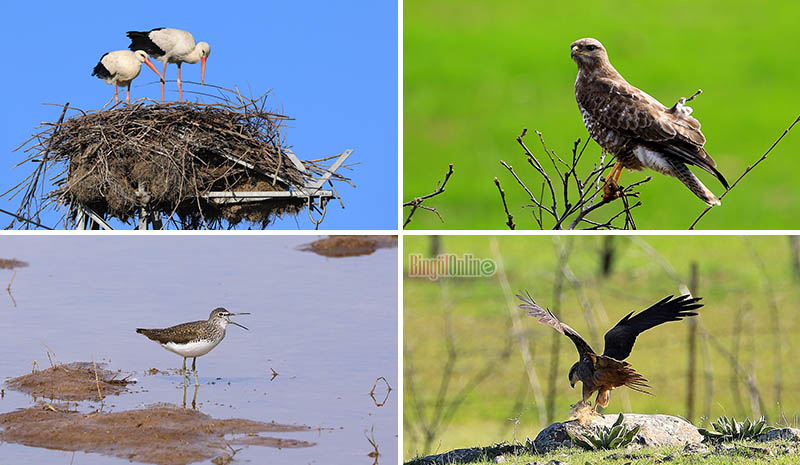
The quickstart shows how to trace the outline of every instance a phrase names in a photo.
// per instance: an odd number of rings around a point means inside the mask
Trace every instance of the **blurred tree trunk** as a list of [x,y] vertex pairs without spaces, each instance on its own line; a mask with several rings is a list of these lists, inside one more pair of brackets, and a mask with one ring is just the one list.
[[613,268],[616,249],[615,246],[615,237],[611,235],[607,235],[602,237],[601,262],[601,277],[606,278],[610,276]]
[[[697,329],[697,322],[694,317],[687,319],[689,325],[688,334],[688,357],[687,380],[687,397],[686,401],[687,407],[687,414],[686,418],[691,422],[693,420],[695,412],[695,385],[696,361]],[[690,266],[690,291],[693,296],[697,296],[699,276],[698,275],[698,266],[697,262],[692,262]]]
[[441,236],[437,235],[431,235],[430,238],[430,257],[437,257],[441,252]]

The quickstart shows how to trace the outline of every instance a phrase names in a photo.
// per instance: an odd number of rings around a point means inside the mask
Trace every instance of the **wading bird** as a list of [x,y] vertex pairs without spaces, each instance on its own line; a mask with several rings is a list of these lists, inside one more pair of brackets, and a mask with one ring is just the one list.
[[602,356],[595,353],[586,341],[574,330],[562,322],[551,312],[538,306],[528,293],[526,296],[516,295],[523,302],[519,307],[527,311],[529,315],[550,326],[571,339],[576,346],[580,359],[569,369],[569,382],[573,388],[578,381],[582,382],[582,401],[575,405],[585,405],[594,392],[598,392],[593,410],[598,406],[604,407],[608,406],[610,391],[617,387],[623,386],[650,395],[648,381],[624,360],[630,355],[638,334],[663,323],[697,315],[694,311],[704,305],[697,302],[702,299],[685,295],[675,298],[668,296],[645,310],[635,315],[631,311],[605,334],[605,348]]
[[158,28],[148,31],[128,31],[127,36],[131,39],[130,50],[143,50],[156,59],[164,63],[163,73],[159,75],[161,79],[161,102],[164,103],[164,89],[167,63],[177,63],[178,73],[177,83],[180,101],[182,102],[181,67],[182,62],[193,64],[201,61],[201,86],[204,82],[204,75],[207,58],[210,54],[210,48],[208,43],[204,42],[195,43],[194,37],[187,31],[169,28]]
[[115,88],[115,103],[119,103],[118,94],[118,86],[127,86],[127,90],[126,103],[130,103],[130,87],[132,80],[136,78],[139,74],[141,69],[141,64],[144,63],[160,76],[157,70],[149,59],[147,53],[141,50],[133,52],[128,50],[119,50],[104,54],[93,70],[92,75],[104,80],[108,84],[114,84]]
[[649,168],[660,173],[675,177],[698,197],[709,205],[720,205],[720,201],[689,169],[686,165],[694,165],[714,175],[727,190],[729,185],[724,177],[716,168],[716,164],[703,147],[706,141],[698,120],[691,116],[692,108],[684,105],[686,100],[682,99],[672,107],[668,108],[646,93],[628,83],[610,63],[605,48],[597,39],[583,38],[570,44],[572,59],[577,63],[578,73],[575,85],[575,96],[585,125],[590,135],[606,152],[614,155],[617,160],[604,185],[604,199],[609,200],[618,197],[620,189],[617,183],[623,169],[638,170]]
[[221,306],[211,311],[209,319],[185,323],[162,329],[147,329],[137,328],[136,332],[141,334],[158,343],[166,349],[183,357],[183,365],[182,372],[186,378],[186,358],[193,357],[192,370],[194,374],[195,384],[199,384],[196,369],[196,358],[206,354],[218,345],[224,339],[227,325],[232,324],[246,329],[249,329],[240,324],[230,320],[230,316],[241,315],[249,315],[249,313],[232,313]]

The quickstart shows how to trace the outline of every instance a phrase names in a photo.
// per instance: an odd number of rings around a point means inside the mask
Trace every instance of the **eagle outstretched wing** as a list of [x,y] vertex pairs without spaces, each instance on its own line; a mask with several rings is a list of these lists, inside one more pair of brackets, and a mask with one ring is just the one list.
[[629,356],[631,352],[637,337],[640,333],[663,323],[673,321],[678,321],[685,317],[694,316],[698,313],[691,311],[702,307],[701,298],[693,298],[689,295],[684,295],[674,298],[670,295],[635,315],[631,312],[624,317],[610,330],[605,335],[605,346],[603,355],[618,360],[623,360]]
[[521,309],[527,310],[529,316],[536,318],[542,323],[547,324],[568,337],[573,341],[581,358],[585,358],[595,353],[585,340],[573,329],[559,320],[550,310],[541,308],[535,302],[527,291],[525,296],[517,294],[517,296],[523,303],[519,305]]

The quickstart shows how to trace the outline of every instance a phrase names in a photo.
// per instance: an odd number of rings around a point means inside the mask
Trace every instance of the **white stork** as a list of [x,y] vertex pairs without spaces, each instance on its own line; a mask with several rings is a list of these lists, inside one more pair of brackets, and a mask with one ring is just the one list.
[[94,69],[92,75],[104,80],[108,84],[114,84],[115,88],[115,102],[119,103],[118,94],[118,86],[128,86],[126,99],[126,103],[130,103],[130,87],[132,80],[136,78],[140,72],[142,63],[148,65],[154,72],[159,73],[152,63],[149,59],[147,53],[141,50],[134,52],[127,50],[119,50],[104,54]]
[[131,39],[130,50],[143,50],[156,59],[164,63],[164,69],[161,75],[161,101],[164,102],[164,89],[166,68],[168,63],[176,63],[178,67],[178,76],[177,83],[181,103],[182,101],[181,72],[181,64],[185,62],[193,64],[201,61],[201,86],[204,82],[204,76],[206,60],[210,53],[209,43],[201,42],[196,44],[192,34],[187,31],[169,28],[157,28],[146,32],[128,31],[127,36]]

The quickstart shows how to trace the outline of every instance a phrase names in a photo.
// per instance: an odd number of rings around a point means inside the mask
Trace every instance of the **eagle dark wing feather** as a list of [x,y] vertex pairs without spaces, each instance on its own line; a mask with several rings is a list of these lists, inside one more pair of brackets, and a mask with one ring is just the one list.
[[567,325],[559,321],[557,317],[550,311],[542,308],[535,303],[530,295],[526,291],[526,296],[518,295],[516,296],[524,303],[520,304],[520,308],[527,311],[529,316],[535,317],[542,323],[549,325],[572,340],[576,347],[579,354],[582,358],[595,353],[585,340],[574,330]]
[[727,182],[716,168],[716,164],[703,148],[706,140],[700,129],[700,122],[686,113],[672,112],[654,98],[624,81],[618,81],[607,78],[593,80],[593,105],[585,106],[600,123],[619,132],[624,136],[676,157],[685,163],[697,166],[707,171],[719,179],[727,189]]
[[673,299],[673,296],[668,296],[645,310],[635,315],[631,312],[627,315],[615,326],[605,334],[605,346],[603,355],[619,360],[623,360],[629,356],[638,335],[642,332],[661,324],[672,321],[678,321],[685,317],[694,316],[698,314],[692,311],[704,306],[698,301],[702,298],[693,298],[689,295],[683,295]]

